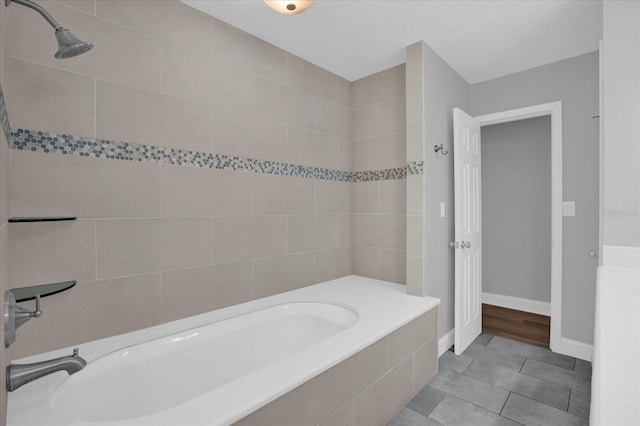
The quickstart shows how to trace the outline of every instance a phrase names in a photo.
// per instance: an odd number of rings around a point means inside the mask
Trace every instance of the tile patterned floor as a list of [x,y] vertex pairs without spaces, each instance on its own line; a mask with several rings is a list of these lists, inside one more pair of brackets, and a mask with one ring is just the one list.
[[448,350],[439,359],[439,373],[387,426],[474,425],[539,425],[543,426],[588,425],[590,401],[591,363],[554,353],[547,349],[493,335],[482,333],[460,357]]

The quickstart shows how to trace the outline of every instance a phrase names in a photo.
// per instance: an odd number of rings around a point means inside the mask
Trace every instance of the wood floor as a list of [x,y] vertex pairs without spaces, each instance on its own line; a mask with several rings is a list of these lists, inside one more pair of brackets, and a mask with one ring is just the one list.
[[483,332],[512,339],[522,342],[548,348],[550,339],[550,317],[491,305],[482,304],[482,324]]

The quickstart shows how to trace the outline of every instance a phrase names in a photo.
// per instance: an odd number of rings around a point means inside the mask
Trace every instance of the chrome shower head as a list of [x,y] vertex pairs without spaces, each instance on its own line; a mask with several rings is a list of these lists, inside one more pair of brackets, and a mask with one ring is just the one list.
[[80,41],[70,30],[61,27],[55,31],[55,35],[57,39],[59,48],[55,55],[56,58],[61,59],[65,59],[77,56],[90,50],[94,47],[92,43]]
[[17,3],[32,9],[40,13],[47,22],[55,29],[55,33],[58,43],[59,48],[55,55],[56,58],[61,59],[67,59],[85,53],[93,48],[93,44],[81,41],[69,30],[64,28],[42,7],[30,0],[5,0],[5,6],[8,6],[12,3]]

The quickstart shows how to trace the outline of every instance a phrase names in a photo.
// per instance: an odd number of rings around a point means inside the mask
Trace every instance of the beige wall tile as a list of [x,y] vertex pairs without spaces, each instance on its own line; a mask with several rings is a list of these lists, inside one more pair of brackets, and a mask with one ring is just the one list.
[[351,139],[351,127],[352,123],[351,118],[352,114],[350,110],[335,103],[318,98],[315,98],[315,129],[321,132],[347,139]]
[[88,13],[92,15],[96,15],[96,0],[56,0],[57,2],[65,5],[82,11]]
[[304,384],[289,392],[234,424],[237,426],[277,426],[292,425],[299,426],[312,426],[306,416],[306,389]]
[[87,197],[87,217],[98,218],[154,217],[160,217],[160,190],[159,186],[160,174],[160,165],[149,163],[134,163],[121,161],[101,160],[91,160],[85,158],[83,165],[87,171],[86,182],[88,186]]
[[365,182],[356,182],[351,185],[351,209],[352,213],[379,213],[380,186],[381,182],[375,181],[367,181]]
[[20,224],[13,224],[9,226],[9,263],[11,267],[9,271],[9,283],[11,288],[73,280],[81,281],[96,280],[95,231],[95,222],[90,220],[78,220],[79,221]]
[[415,395],[427,385],[435,376],[438,370],[438,360],[437,356],[438,348],[438,338],[434,338],[413,353],[413,394]]
[[383,136],[353,143],[353,169],[357,171],[372,170],[404,167],[406,164],[406,150],[405,133],[399,133],[391,135]]
[[375,247],[352,246],[352,264],[353,274],[376,279],[380,279],[380,258],[379,254],[380,248]]
[[306,383],[308,411],[308,415],[309,421],[313,424],[318,424],[352,399],[356,395],[353,391],[354,363],[349,360],[342,362],[318,375]]
[[352,232],[351,228],[352,220],[352,216],[349,214],[340,214],[340,230],[341,246],[350,246],[352,243]]
[[10,151],[9,147],[4,135],[4,132],[0,132],[0,226],[4,225],[7,221],[9,217],[9,206],[10,188],[9,184],[10,176],[10,169],[9,165]]
[[421,257],[423,252],[423,216],[417,216],[409,215],[406,217],[407,223],[407,255],[412,256],[416,256]]
[[388,339],[385,337],[370,345],[366,348],[351,357],[351,363],[354,369],[353,394],[356,395],[363,391],[386,373],[389,368],[387,361],[388,343]]
[[295,164],[299,164],[332,169],[340,169],[340,139],[337,137],[304,129],[289,126],[287,138],[288,153],[287,162]]
[[255,112],[257,116],[267,119],[282,123],[290,124],[294,126],[310,129],[314,129],[314,114],[313,97],[303,92],[257,77],[255,80]]
[[254,84],[252,75],[206,57],[196,55],[172,46],[163,45],[163,93],[170,96],[192,100],[225,109],[247,113],[253,110],[253,92]]
[[402,97],[383,102],[379,104],[379,113],[380,117],[379,124],[379,135],[391,134],[405,131],[406,127],[406,101],[404,95]]
[[422,56],[423,58],[422,50],[424,42],[420,41],[415,43],[411,45],[406,48],[406,82],[408,83],[423,78],[423,63]]
[[406,179],[398,179],[394,180],[386,180],[380,182],[380,204],[379,211],[382,213],[397,214],[402,214],[406,213]]
[[214,108],[213,119],[213,149],[215,153],[283,162],[287,161],[287,129],[286,125],[252,116],[245,113],[228,111],[218,108]]
[[315,215],[315,227],[317,246],[318,249],[334,248],[340,246],[341,239],[340,215]]
[[189,6],[178,1],[160,1],[98,0],[97,5],[97,16],[134,30],[150,35],[163,41],[203,56],[211,56],[213,47],[213,18]]
[[345,182],[331,181],[315,180],[315,212],[319,214],[346,213],[350,213],[350,183]]
[[350,109],[352,108],[352,83],[349,81],[338,76],[338,103],[343,106]]
[[353,426],[354,422],[354,405],[353,401],[349,402],[335,412],[330,416],[322,422],[320,426]]
[[200,151],[211,152],[212,144],[211,108],[204,105],[104,81],[98,80],[96,84],[96,134],[99,138]]
[[437,309],[432,309],[388,335],[389,344],[388,349],[388,361],[390,367],[397,365],[413,352],[435,337],[437,330]]
[[162,209],[163,217],[244,215],[252,213],[252,173],[246,172],[209,169],[179,166],[169,166],[164,165],[161,167]]
[[380,279],[400,284],[406,284],[406,250],[400,250],[380,249]]
[[[55,50],[53,42],[43,44],[42,40],[50,40],[52,36],[50,25],[33,15],[33,11],[23,7],[14,7],[9,9],[9,24],[12,37],[10,41],[10,52],[12,56],[76,72],[158,92],[161,90],[162,76],[162,44],[159,40],[110,22],[91,16],[76,9],[52,2],[47,2],[47,11],[68,28],[72,28],[75,35],[82,39],[93,43],[96,47],[88,53],[69,60],[59,60],[54,57]],[[60,98],[55,100],[60,104]],[[69,130],[65,132],[76,134]]]
[[[6,103],[11,119],[12,128],[30,129],[92,137],[95,135],[95,96],[94,79],[89,77],[17,59],[12,57],[9,61],[9,83],[6,88]],[[46,43],[37,42],[41,45]]]
[[324,282],[352,274],[351,265],[351,247],[340,247],[329,249],[316,251],[316,282]]
[[352,143],[350,140],[340,139],[340,162],[338,168],[341,170],[352,171]]
[[407,293],[411,295],[420,296],[425,296],[427,295],[424,288],[423,279],[423,260],[421,256],[407,256],[407,264],[406,279]]
[[364,426],[381,425],[385,425],[408,403],[412,396],[412,358],[410,357],[390,371],[378,381],[355,398],[355,424]]
[[253,283],[251,261],[240,262],[163,272],[161,274],[162,289],[161,294],[161,321],[166,322],[238,304],[251,300]]
[[88,184],[88,175],[91,163],[87,159],[76,157],[11,150],[11,163],[9,179],[2,179],[6,182],[10,180],[9,191],[10,215],[18,217],[41,216],[67,216],[86,217],[87,212]]
[[287,216],[234,216],[232,217],[218,217],[213,219],[214,225],[214,263],[221,263],[250,258],[281,255],[286,253],[287,247]]
[[307,61],[294,55],[287,54],[287,68],[288,84],[293,87],[311,94],[334,102],[338,102],[338,76]]
[[406,115],[407,123],[410,123],[414,121],[420,121],[424,120],[423,113],[423,87],[422,89],[423,84],[422,80],[416,80],[407,84],[406,103]]
[[389,248],[393,249],[404,250],[406,245],[406,220],[404,215],[388,215],[366,214],[354,214],[352,223],[353,241],[354,245]]
[[353,108],[358,108],[365,105],[368,105],[405,95],[405,69],[404,64],[380,72],[356,81],[352,82]]
[[254,298],[261,298],[307,286],[315,283],[315,254],[312,252],[304,252],[295,254],[257,259],[254,259],[253,263],[254,277],[253,275],[254,289]]
[[13,357],[18,358],[91,341],[152,326],[159,322],[160,308],[160,274],[148,274],[115,279],[87,282],[80,282],[73,288],[65,292],[43,299],[42,306],[46,320],[32,320],[20,328],[15,344],[11,347]]
[[314,215],[297,215],[293,216],[288,216],[287,228],[288,248],[288,252],[291,253],[314,250],[317,248],[317,244]]
[[424,175],[409,175],[406,180],[407,192],[406,191],[407,205],[407,215],[417,215],[422,216],[424,209],[423,203],[424,197]]
[[352,126],[352,136],[354,140],[361,140],[376,137],[380,135],[380,113],[379,104],[373,104],[358,109],[352,112],[353,121]]
[[424,157],[423,121],[419,120],[407,124],[406,144],[407,156],[407,162],[416,161],[423,161]]
[[287,53],[283,50],[247,33],[219,20],[214,19],[214,58],[234,67],[242,69],[282,84],[286,84],[287,63]]
[[313,179],[284,176],[263,174],[254,174],[254,205],[253,203],[254,214],[302,214],[314,212],[314,194],[313,189],[314,183]]
[[171,218],[167,219],[140,219],[98,220],[96,233],[97,237],[98,278],[106,278],[192,267],[211,264],[213,257],[213,249],[212,226],[210,218]]

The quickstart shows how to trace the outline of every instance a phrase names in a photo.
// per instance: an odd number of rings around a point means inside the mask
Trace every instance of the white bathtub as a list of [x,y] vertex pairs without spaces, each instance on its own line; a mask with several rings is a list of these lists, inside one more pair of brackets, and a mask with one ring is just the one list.
[[[438,305],[438,299],[406,296],[404,286],[351,276],[139,331],[80,345],[80,355],[88,361],[87,368],[72,376],[60,372],[28,384],[9,395],[7,424],[11,426],[26,425],[213,425],[233,423],[336,364]],[[32,362],[68,354],[72,348],[19,360],[15,362]]]

